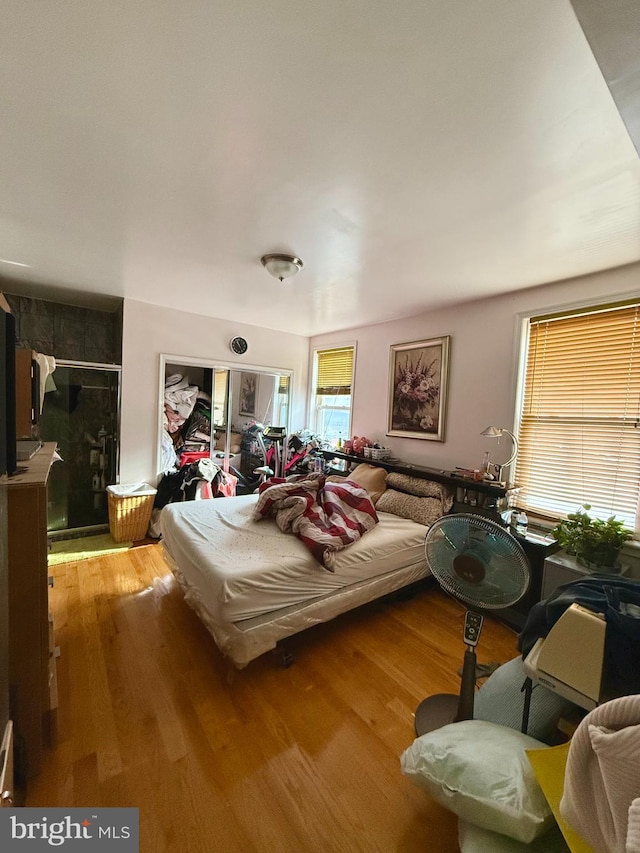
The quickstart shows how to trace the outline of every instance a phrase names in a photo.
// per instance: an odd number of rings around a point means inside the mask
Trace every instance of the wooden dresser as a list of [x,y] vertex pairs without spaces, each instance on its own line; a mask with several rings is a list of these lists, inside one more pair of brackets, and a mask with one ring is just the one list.
[[55,660],[49,616],[48,593],[47,482],[56,447],[56,443],[47,443],[28,461],[19,463],[19,473],[7,478],[8,562],[9,657],[10,714],[15,728],[15,760],[16,780],[20,782],[36,775],[41,766],[43,747],[52,739],[57,688],[55,676]]
[[38,421],[39,409],[39,370],[36,358],[37,354],[34,350],[17,348],[15,352],[16,392],[16,434],[19,439],[31,439],[33,434],[34,426]]

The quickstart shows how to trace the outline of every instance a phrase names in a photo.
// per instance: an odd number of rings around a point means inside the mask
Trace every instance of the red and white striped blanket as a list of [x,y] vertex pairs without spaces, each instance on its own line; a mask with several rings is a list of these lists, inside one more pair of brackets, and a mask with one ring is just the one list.
[[255,521],[272,516],[282,532],[291,532],[298,536],[320,563],[330,571],[334,571],[335,553],[359,539],[378,522],[377,514],[367,492],[352,481],[328,482],[323,474],[310,475],[297,475],[286,478],[272,478],[260,485],[258,501],[253,514]]

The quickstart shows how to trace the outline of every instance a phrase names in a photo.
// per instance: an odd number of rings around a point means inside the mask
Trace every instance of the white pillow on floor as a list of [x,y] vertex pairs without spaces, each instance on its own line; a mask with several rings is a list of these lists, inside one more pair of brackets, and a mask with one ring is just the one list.
[[485,721],[471,720],[447,725],[417,738],[401,757],[401,771],[417,785],[426,789],[435,800],[463,819],[479,826],[527,843],[546,833],[555,823],[551,810],[529,763],[525,750],[545,748],[545,744],[516,730]]

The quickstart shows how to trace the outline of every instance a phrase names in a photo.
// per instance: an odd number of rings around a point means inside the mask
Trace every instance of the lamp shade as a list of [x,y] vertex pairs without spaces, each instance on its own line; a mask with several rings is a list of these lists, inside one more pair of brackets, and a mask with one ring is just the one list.
[[494,437],[499,437],[503,434],[503,430],[494,426],[490,426],[481,431],[481,435],[485,436]]
[[303,262],[297,257],[291,255],[281,254],[267,254],[262,257],[261,261],[263,265],[271,275],[281,281],[294,275],[303,267]]

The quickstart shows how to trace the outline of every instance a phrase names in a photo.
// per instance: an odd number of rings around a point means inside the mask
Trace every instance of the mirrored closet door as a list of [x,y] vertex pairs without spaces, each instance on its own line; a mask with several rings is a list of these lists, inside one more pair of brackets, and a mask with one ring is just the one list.
[[292,371],[250,366],[241,368],[185,357],[162,355],[160,367],[159,446],[158,473],[162,474],[195,459],[210,455],[226,471],[239,474],[241,478],[251,478],[254,468],[264,464],[259,434],[265,426],[277,426],[289,429],[290,392]]

